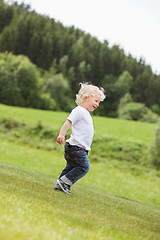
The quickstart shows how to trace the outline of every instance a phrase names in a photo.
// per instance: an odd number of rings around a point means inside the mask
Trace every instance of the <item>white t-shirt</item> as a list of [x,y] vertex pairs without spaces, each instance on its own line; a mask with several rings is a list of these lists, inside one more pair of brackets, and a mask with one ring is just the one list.
[[93,123],[92,118],[88,110],[80,106],[75,107],[70,114],[67,119],[71,121],[72,123],[72,133],[70,137],[67,141],[68,142],[72,145],[76,145],[85,149],[89,151],[92,143],[94,132]]

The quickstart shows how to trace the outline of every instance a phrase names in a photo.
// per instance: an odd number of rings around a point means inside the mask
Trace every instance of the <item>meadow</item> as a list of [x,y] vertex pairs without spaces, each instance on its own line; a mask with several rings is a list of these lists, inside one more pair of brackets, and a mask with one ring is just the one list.
[[[65,165],[63,157],[63,146],[56,145],[56,136],[68,113],[46,111],[13,107],[0,105],[0,220],[0,239],[4,240],[31,239],[44,239],[48,240],[53,239],[117,239],[149,239],[160,239],[160,229],[159,225],[160,219],[160,172],[151,166],[149,161],[145,164],[144,160],[132,162],[132,157],[139,156],[142,152],[146,157],[150,152],[150,148],[154,142],[154,137],[156,125],[152,124],[93,116],[95,128],[95,136],[91,153],[88,155],[91,160],[91,167],[88,174],[73,186],[71,196],[53,190],[57,178]],[[122,159],[127,153],[130,160]],[[116,150],[115,145],[118,146]]]

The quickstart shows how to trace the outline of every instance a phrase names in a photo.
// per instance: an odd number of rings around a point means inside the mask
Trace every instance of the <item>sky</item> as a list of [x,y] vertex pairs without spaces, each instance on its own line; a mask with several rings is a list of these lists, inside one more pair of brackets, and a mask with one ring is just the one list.
[[20,3],[30,4],[32,10],[35,10],[37,13],[42,14],[61,22],[65,26],[73,26],[80,29],[86,33],[88,33],[95,37],[102,42],[107,39],[110,48],[115,44],[124,50],[126,55],[130,54],[138,60],[142,57],[145,61],[146,64],[151,66],[153,72],[159,75],[160,73],[160,63],[159,59],[160,49],[160,0],[43,0],[45,1],[37,0],[14,0]]

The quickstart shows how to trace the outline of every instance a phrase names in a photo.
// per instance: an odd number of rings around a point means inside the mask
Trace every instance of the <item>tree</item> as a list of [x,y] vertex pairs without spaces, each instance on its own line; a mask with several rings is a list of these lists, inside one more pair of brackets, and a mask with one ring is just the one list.
[[[46,70],[50,73],[52,66],[52,61],[55,60],[57,66],[51,74],[62,73],[67,80],[71,90],[68,99],[76,93],[79,88],[79,82],[86,81],[105,88],[107,97],[101,108],[96,111],[96,114],[102,114],[106,116],[117,117],[117,109],[120,99],[128,92],[131,96],[134,102],[139,102],[144,103],[149,108],[157,104],[156,110],[160,105],[160,100],[159,96],[160,88],[160,76],[153,74],[150,66],[145,64],[143,57],[138,60],[129,55],[127,57],[122,49],[117,45],[110,47],[107,41],[101,42],[96,38],[80,30],[73,27],[64,27],[62,23],[58,22],[46,16],[40,15],[35,12],[30,10],[30,6],[23,3],[19,5],[16,1],[11,5],[4,3],[4,1],[0,1],[0,52],[7,51],[17,55],[22,54],[28,57],[30,61],[40,68],[41,73]],[[35,103],[31,105],[38,106],[40,101],[34,102],[40,94],[36,91],[37,97],[29,101]],[[25,68],[18,73],[25,79]],[[45,95],[44,100],[48,101],[49,95]],[[21,79],[17,79],[17,85]],[[42,82],[45,86],[45,81]]]
[[70,87],[66,78],[60,73],[49,77],[46,84],[45,85],[45,92],[48,92],[51,96],[56,102],[59,107],[59,111],[61,108],[61,110],[66,111],[70,111],[73,105],[73,100],[70,99],[70,96],[71,92]]
[[133,84],[133,78],[128,71],[124,71],[119,77],[115,84],[116,90],[119,96],[121,97],[123,96],[127,93],[129,93],[131,88]]
[[101,86],[104,88],[106,96],[107,96],[105,100],[100,108],[96,110],[97,114],[100,114],[104,116],[115,117],[117,117],[117,112],[116,112],[118,105],[118,101],[119,101],[118,97],[116,93],[115,83],[116,81],[116,77],[111,74],[107,75],[101,80]]
[[24,106],[24,100],[21,94],[20,88],[18,86],[17,81],[18,83],[16,74],[10,72],[5,69],[0,67],[0,102],[4,104],[15,106]]
[[2,2],[0,2],[0,33],[2,32],[5,27],[9,25],[13,17],[14,11],[13,7],[8,6]]
[[118,111],[122,109],[127,103],[133,102],[132,95],[131,97],[130,93],[126,93],[120,100],[118,107]]
[[38,108],[39,106],[40,94],[40,90],[38,84],[38,80],[40,75],[38,70],[36,66],[32,63],[30,61],[27,57],[21,55],[17,56],[16,56],[11,53],[8,54],[7,51],[5,54],[1,53],[0,56],[0,63],[1,81],[2,85],[1,86],[1,90],[0,94],[1,102],[3,102],[10,105],[15,105],[29,107],[33,107]]
[[124,50],[119,47],[118,45],[114,45],[110,50],[109,54],[110,56],[110,70],[112,74],[118,77],[124,70],[126,67],[126,57],[124,53]]
[[60,61],[58,66],[58,70],[62,73],[63,73],[64,76],[67,76],[67,70],[68,56],[66,55],[64,56],[60,59]]
[[[143,66],[145,65],[140,64],[139,71],[140,71],[136,77],[134,81],[134,86],[133,84],[132,92],[133,100],[137,102],[141,102],[147,104],[145,105],[149,106],[154,104],[153,100],[154,98],[154,94],[152,90],[150,89],[153,89],[152,84],[152,73],[150,68],[148,67]],[[153,97],[150,97],[151,96]]]
[[79,83],[83,82],[87,82],[88,80],[88,76],[91,70],[91,68],[90,64],[87,65],[85,61],[83,61],[79,63],[78,70],[78,74],[77,79]]
[[108,42],[106,41],[104,41],[104,44],[103,42],[100,48],[100,69],[101,79],[106,75],[111,73],[111,67],[110,63],[111,64],[109,52],[110,51],[108,46]]

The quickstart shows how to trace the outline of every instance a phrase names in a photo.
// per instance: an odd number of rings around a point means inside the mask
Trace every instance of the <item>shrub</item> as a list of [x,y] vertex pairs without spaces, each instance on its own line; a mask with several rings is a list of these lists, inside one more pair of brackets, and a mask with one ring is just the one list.
[[0,118],[0,122],[1,126],[5,128],[6,129],[10,130],[22,127],[26,126],[24,125],[26,124],[22,123],[10,118],[2,118],[1,120]]
[[125,104],[125,105],[118,109],[118,117],[122,119],[131,120],[141,121],[153,123],[157,123],[159,120],[159,119],[158,115],[154,113],[150,110],[142,103],[128,102],[130,103]]
[[133,102],[132,95],[131,97],[130,93],[126,93],[120,100],[120,102],[118,108],[119,109],[123,108],[127,103]]
[[[143,118],[144,114],[148,113],[147,112],[147,110],[144,104],[140,103],[137,103],[132,102],[128,103],[118,110],[118,117],[123,119],[132,120],[141,120],[139,119]],[[129,119],[125,117],[129,117],[131,119]]]
[[45,111],[45,109],[50,110],[58,110],[58,107],[55,100],[52,98],[51,97],[49,93],[43,93],[41,96],[39,103],[39,107],[40,109],[44,109]]
[[151,106],[151,111],[155,113],[160,115],[160,106],[157,104],[155,104]]
[[146,115],[145,113],[144,116],[139,120],[141,121],[153,123],[155,123],[159,122],[159,118],[160,119],[158,115],[157,114],[152,112],[151,110],[147,109]]

